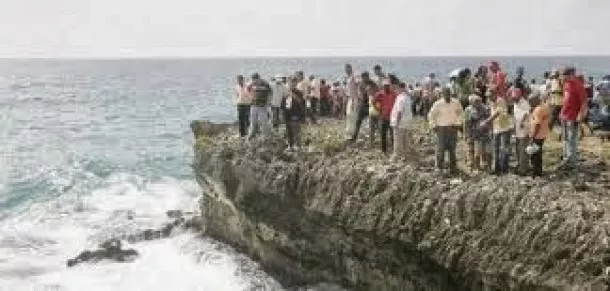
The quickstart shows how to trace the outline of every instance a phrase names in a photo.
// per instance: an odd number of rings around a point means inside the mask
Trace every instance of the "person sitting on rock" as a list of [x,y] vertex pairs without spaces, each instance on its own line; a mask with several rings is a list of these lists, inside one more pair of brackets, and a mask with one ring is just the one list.
[[445,152],[449,152],[449,171],[454,174],[457,170],[456,152],[457,140],[457,133],[462,121],[462,107],[458,100],[451,97],[451,92],[450,88],[444,87],[441,92],[441,98],[434,103],[428,114],[428,120],[431,128],[436,132],[437,138],[436,161],[436,165],[439,170],[444,169]]
[[284,118],[286,125],[286,135],[288,143],[288,149],[291,150],[298,149],[301,145],[301,125],[305,118],[307,109],[302,92],[296,88],[297,80],[293,78],[289,81],[292,82],[290,92],[282,101],[281,108],[284,113]]

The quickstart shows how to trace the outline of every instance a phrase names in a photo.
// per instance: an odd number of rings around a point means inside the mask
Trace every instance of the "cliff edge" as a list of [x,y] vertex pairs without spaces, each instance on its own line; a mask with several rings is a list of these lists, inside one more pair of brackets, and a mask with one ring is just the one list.
[[196,136],[194,170],[203,191],[201,204],[205,233],[234,246],[256,260],[285,286],[290,287],[325,282],[338,284],[354,290],[607,290],[610,286],[610,214],[610,175],[604,160],[590,159],[578,175],[560,173],[544,179],[532,179],[510,175],[499,177],[484,174],[449,178],[433,171],[429,136],[417,128],[413,129],[413,158],[405,161],[389,162],[379,151],[364,144],[347,145],[342,143],[343,126],[329,122],[307,129],[304,138],[309,145],[307,150],[297,153],[285,152],[284,142],[278,137],[248,143],[237,138],[233,126],[194,121],[191,126]]

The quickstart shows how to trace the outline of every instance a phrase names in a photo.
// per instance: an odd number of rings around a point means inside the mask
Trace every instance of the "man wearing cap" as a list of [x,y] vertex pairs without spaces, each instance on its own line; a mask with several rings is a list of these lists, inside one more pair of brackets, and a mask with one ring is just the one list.
[[248,139],[252,139],[257,134],[259,130],[262,132],[262,136],[265,137],[268,135],[269,127],[269,123],[268,118],[270,109],[269,104],[271,98],[272,90],[268,82],[262,79],[258,73],[254,73],[251,78],[252,80],[249,86],[249,91],[252,95],[252,102],[250,114],[251,121],[248,135]]
[[458,100],[451,97],[451,88],[444,87],[441,92],[441,98],[434,103],[428,114],[428,120],[431,127],[437,135],[436,165],[439,170],[444,169],[445,152],[449,152],[449,170],[454,174],[457,170],[456,152],[457,140],[457,132],[462,123],[462,107]]
[[564,162],[560,168],[570,169],[574,168],[578,161],[578,143],[579,139],[580,123],[585,116],[587,107],[586,91],[582,82],[577,79],[574,68],[568,67],[563,72],[562,76],[563,84],[563,96],[562,107],[559,115],[562,122],[564,145],[563,156]]

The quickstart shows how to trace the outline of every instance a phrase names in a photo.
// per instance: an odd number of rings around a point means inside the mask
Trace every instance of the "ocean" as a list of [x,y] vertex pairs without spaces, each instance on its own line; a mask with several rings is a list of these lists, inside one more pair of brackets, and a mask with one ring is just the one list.
[[[190,120],[231,121],[237,119],[231,98],[235,75],[259,72],[264,77],[304,70],[306,75],[315,74],[332,80],[341,77],[344,63],[352,63],[356,71],[368,70],[376,63],[411,83],[431,71],[444,78],[453,68],[465,66],[475,67],[490,58],[396,58],[232,59],[44,60],[0,60],[0,290],[126,290],[280,290],[278,283],[261,270],[255,262],[210,238],[201,238],[189,233],[176,233],[169,238],[130,245],[142,255],[133,263],[103,263],[66,268],[66,260],[114,235],[161,225],[166,222],[165,211],[174,209],[195,210],[200,193],[191,169],[193,137],[189,127]],[[519,65],[525,66],[528,78],[540,77],[543,71],[565,65],[573,65],[597,79],[610,71],[610,57],[546,57],[514,58],[498,57],[509,74]]]

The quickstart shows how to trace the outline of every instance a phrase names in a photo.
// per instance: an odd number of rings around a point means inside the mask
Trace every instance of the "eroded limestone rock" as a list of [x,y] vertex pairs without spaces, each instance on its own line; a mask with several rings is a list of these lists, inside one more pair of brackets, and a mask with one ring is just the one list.
[[308,149],[299,153],[286,153],[284,141],[278,136],[247,143],[231,135],[216,133],[213,145],[196,150],[195,170],[204,195],[201,201],[204,229],[209,235],[235,246],[257,260],[287,287],[329,282],[360,290],[583,290],[607,287],[609,283],[610,253],[609,241],[610,223],[609,183],[606,168],[587,164],[581,169],[587,175],[575,177],[560,173],[547,179],[533,179],[510,175],[499,177],[482,174],[448,178],[434,171],[430,159],[432,140],[423,130],[414,129],[412,158],[392,163],[380,154],[377,148],[345,144],[337,151],[324,151],[314,139]]

